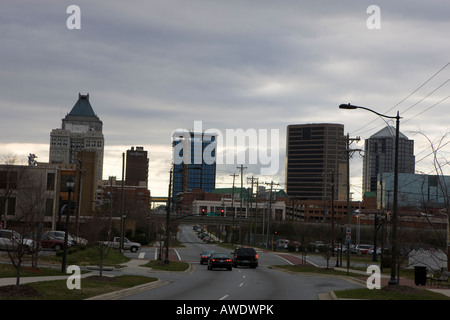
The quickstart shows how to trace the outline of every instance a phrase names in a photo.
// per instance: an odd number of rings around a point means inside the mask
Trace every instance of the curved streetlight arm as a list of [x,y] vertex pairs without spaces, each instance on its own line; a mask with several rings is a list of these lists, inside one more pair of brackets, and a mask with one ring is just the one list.
[[371,112],[381,117],[383,117],[391,119],[397,119],[397,120],[401,118],[398,113],[398,111],[396,116],[388,116],[377,112],[371,109],[365,107],[352,105],[350,103],[346,104],[342,104],[338,107],[341,109],[363,109]]
[[399,162],[399,132],[400,118],[398,110],[396,116],[389,116],[381,114],[371,109],[364,107],[352,105],[350,104],[342,104],[338,107],[341,109],[363,109],[371,112],[379,116],[392,119],[396,119],[395,151],[395,157],[394,180],[394,198],[393,203],[392,226],[392,245],[391,252],[392,250],[391,261],[391,277],[388,283],[390,285],[399,285],[399,274],[397,274],[398,259],[397,244],[397,236],[396,234],[398,218],[398,184]]

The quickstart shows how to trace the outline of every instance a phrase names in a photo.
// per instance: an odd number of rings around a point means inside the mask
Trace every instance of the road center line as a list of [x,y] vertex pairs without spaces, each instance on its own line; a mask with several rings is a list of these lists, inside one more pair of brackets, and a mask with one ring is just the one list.
[[229,295],[226,295],[221,298],[218,300],[223,300],[227,298]]

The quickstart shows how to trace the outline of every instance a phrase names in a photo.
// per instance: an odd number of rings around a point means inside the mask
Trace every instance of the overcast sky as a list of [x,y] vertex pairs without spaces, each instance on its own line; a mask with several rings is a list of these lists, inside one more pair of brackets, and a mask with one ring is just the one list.
[[[150,153],[149,188],[154,196],[167,195],[171,155],[171,133],[178,128],[194,128],[194,121],[200,121],[204,130],[215,129],[225,133],[227,129],[260,130],[279,130],[279,168],[276,174],[264,176],[252,165],[244,172],[245,176],[260,176],[260,181],[284,183],[286,126],[290,124],[327,122],[344,124],[346,133],[362,139],[355,147],[363,148],[363,140],[384,127],[384,122],[371,113],[361,110],[339,110],[339,103],[351,103],[394,116],[398,110],[402,116],[401,131],[415,141],[416,170],[429,173],[431,169],[430,149],[419,130],[434,141],[450,130],[449,115],[450,41],[450,2],[438,0],[420,1],[378,1],[204,0],[57,1],[35,0],[31,1],[3,0],[0,12],[0,107],[0,154],[16,153],[25,164],[28,153],[35,153],[41,162],[48,161],[50,131],[61,126],[61,121],[77,101],[79,93],[89,93],[92,107],[102,121],[105,140],[104,178],[113,175],[121,177],[122,153],[132,146],[143,146]],[[351,161],[352,189],[355,198],[361,198],[362,158],[356,155]],[[218,167],[218,187],[228,187],[238,164]],[[74,22],[72,13],[66,13],[68,6],[75,4],[81,9],[80,29],[68,29],[67,20]],[[370,5],[378,5],[380,15],[367,10]]]

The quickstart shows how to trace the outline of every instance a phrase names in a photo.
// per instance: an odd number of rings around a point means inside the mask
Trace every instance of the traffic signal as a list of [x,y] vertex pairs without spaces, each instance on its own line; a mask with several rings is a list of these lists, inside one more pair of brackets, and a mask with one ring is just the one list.
[[202,213],[200,214],[205,215],[205,210],[206,209],[202,208]]
[[221,209],[221,216],[224,216],[224,209]]
[[273,234],[276,235],[278,234],[278,231],[273,231]]

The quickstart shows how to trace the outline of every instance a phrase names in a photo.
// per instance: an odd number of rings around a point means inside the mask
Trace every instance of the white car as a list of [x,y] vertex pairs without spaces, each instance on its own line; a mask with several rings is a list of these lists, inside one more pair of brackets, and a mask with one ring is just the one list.
[[17,251],[22,245],[26,253],[31,253],[35,247],[34,245],[34,241],[30,239],[23,238],[18,232],[11,230],[2,229],[0,232],[0,250],[13,251]]

